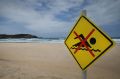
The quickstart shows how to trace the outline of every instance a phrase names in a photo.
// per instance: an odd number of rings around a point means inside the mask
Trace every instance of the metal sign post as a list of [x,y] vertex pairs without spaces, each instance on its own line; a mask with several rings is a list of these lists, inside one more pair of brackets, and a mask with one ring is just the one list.
[[82,70],[82,75],[83,79],[87,79],[87,70],[83,71]]
[[[87,69],[83,71],[82,72],[82,77],[83,79],[87,79]],[[84,10],[82,11],[82,15],[87,16],[87,12],[88,11]]]

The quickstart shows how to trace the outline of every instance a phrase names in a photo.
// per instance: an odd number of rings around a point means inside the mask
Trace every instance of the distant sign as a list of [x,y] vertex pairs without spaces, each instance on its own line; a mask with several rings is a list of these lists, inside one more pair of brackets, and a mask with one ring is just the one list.
[[114,43],[113,42],[108,35],[107,35],[97,27],[96,26],[93,22],[92,22],[86,17],[82,15],[77,22],[73,28],[68,36],[65,41],[65,44],[73,56],[74,58],[77,62],[83,71],[84,70],[87,68],[96,60],[104,53],[113,46]]

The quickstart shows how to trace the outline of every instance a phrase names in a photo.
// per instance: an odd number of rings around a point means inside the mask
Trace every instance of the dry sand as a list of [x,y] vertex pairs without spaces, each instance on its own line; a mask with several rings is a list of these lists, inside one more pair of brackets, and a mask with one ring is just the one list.
[[[82,79],[82,72],[80,68],[75,61],[72,56],[67,49],[64,44],[60,43],[0,43],[0,79]],[[87,75],[88,79],[120,79],[120,45],[116,45],[114,48],[98,59],[98,61],[88,68],[87,72],[88,76]]]

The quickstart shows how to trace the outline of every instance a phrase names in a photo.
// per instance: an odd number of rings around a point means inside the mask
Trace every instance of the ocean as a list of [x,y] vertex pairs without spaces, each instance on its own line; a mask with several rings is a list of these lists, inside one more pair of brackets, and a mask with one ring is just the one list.
[[52,38],[48,39],[50,38],[44,39],[36,38],[32,38],[28,39],[24,38],[15,39],[11,38],[13,39],[0,39],[0,43],[31,43],[29,42],[38,43],[63,43],[64,41],[64,39],[63,38],[57,39],[50,39]]
[[[50,38],[45,39],[35,38],[28,39],[24,38],[19,38],[21,39],[0,39],[0,43],[31,43],[29,42],[37,43],[64,43],[64,39],[63,38],[55,39],[50,39],[52,38],[48,39]],[[115,40],[115,42],[120,44],[120,39],[113,39],[114,42]]]

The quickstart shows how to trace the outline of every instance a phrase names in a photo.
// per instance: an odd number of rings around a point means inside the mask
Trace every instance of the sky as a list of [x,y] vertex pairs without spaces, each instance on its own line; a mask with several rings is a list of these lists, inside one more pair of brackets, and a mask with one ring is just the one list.
[[21,34],[19,33],[31,34],[36,35],[40,37],[66,37],[80,15],[80,14],[82,10],[86,10],[87,12],[87,16],[97,25],[110,36],[113,37],[120,37],[120,5],[120,0],[0,0],[0,34]]

